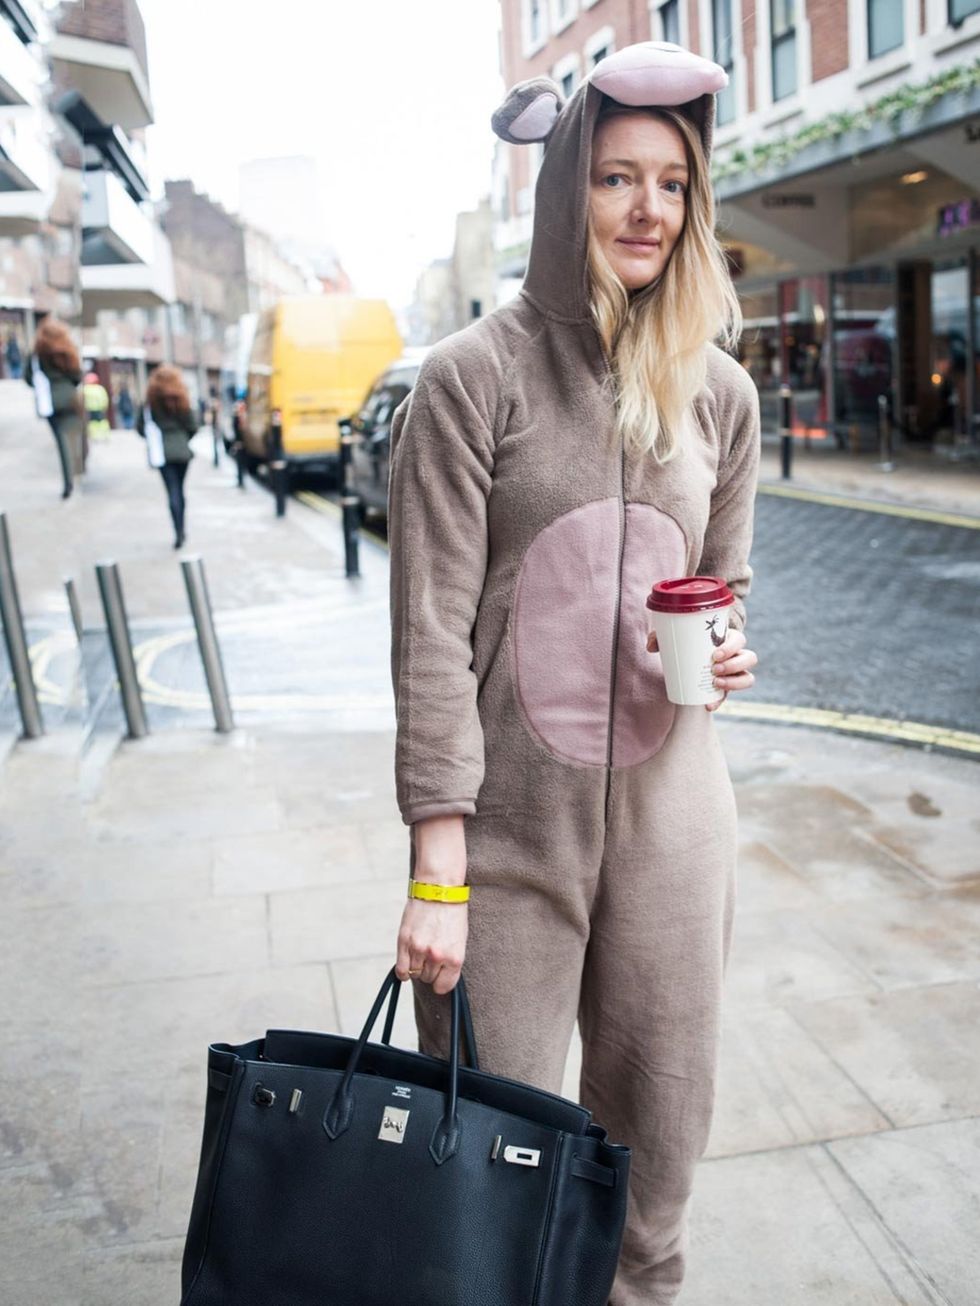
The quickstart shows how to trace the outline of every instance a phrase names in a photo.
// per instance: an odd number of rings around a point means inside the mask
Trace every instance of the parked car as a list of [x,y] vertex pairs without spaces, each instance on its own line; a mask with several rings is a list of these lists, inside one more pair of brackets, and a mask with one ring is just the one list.
[[387,517],[391,421],[393,414],[414,386],[426,349],[410,350],[385,370],[372,385],[359,411],[350,419],[351,431],[355,438],[351,455],[351,488],[360,497],[365,515]]

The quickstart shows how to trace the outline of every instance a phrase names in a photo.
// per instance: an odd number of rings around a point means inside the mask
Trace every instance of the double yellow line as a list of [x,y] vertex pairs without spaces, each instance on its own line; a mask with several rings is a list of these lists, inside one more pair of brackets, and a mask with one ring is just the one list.
[[973,530],[980,530],[980,517],[966,515],[854,497],[832,492],[817,491],[771,482],[763,482],[758,485],[758,493],[772,496],[787,498],[824,505],[905,518]]
[[794,724],[898,742],[945,749],[980,757],[980,735],[965,731],[933,726],[915,721],[904,721],[825,709],[764,703],[739,703],[730,698],[719,710],[720,715],[761,723]]

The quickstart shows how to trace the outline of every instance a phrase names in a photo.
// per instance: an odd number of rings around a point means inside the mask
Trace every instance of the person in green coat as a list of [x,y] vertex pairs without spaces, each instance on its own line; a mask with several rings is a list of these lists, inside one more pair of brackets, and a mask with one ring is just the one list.
[[40,324],[35,337],[32,356],[27,361],[25,380],[34,388],[37,414],[47,420],[54,436],[59,456],[63,480],[62,499],[68,499],[73,488],[72,465],[72,447],[81,452],[84,429],[83,415],[78,387],[83,376],[79,356],[66,324],[49,317]]
[[95,372],[89,372],[84,379],[83,394],[88,426],[88,433],[91,440],[103,441],[108,439],[110,434],[110,424],[108,419],[109,399],[108,393]]
[[188,393],[178,369],[164,365],[155,369],[149,380],[144,407],[137,414],[137,430],[147,441],[150,464],[160,471],[165,487],[175,533],[174,548],[178,549],[185,543],[185,518],[186,510],[184,483],[188,466],[193,455],[189,442],[199,427],[193,414]]

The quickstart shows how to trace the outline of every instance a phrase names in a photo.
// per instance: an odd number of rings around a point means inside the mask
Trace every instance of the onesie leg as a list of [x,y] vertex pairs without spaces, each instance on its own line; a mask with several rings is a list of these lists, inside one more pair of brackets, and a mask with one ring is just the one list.
[[[589,914],[598,881],[603,839],[602,813],[605,778],[599,771],[570,773],[564,788],[570,799],[565,811],[549,813],[546,803],[531,804],[530,811],[470,818],[467,822],[468,882],[473,886],[469,909],[469,937],[463,971],[471,1004],[481,1068],[558,1093],[577,1015],[583,962],[589,935]],[[421,1049],[431,1055],[447,1056],[450,1015],[449,998],[433,994],[431,986],[415,981],[415,1009]]]
[[583,975],[580,1021],[583,1043],[581,1099],[614,1140],[633,1147],[627,1228],[610,1306],[666,1306],[674,1302],[683,1278],[686,1242],[685,1218],[695,1167],[706,1145],[712,1115],[722,979],[731,927],[736,849],[735,809],[729,777],[710,717],[701,708],[681,708],[667,744],[652,761],[613,773],[606,844]]
[[[555,1092],[560,1091],[570,1040],[576,1020],[582,965],[589,926],[585,911],[579,921],[569,920],[545,893],[515,886],[476,886],[470,905],[469,937],[464,968],[481,1069]],[[414,981],[416,1019],[421,1050],[431,1055],[447,1057],[450,1020],[450,998],[435,995],[429,985]]]

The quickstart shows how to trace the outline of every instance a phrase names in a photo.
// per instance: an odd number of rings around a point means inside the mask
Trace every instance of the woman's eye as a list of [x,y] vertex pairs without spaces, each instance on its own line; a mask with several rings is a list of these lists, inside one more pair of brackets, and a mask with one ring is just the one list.
[[671,186],[679,188],[679,189],[673,192],[674,194],[685,195],[687,190],[686,184],[676,180],[671,180],[666,183],[667,186]]
[[625,182],[626,178],[621,174],[611,174],[602,179],[603,185],[610,189],[621,188],[612,183]]

